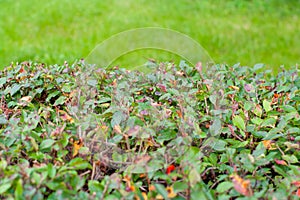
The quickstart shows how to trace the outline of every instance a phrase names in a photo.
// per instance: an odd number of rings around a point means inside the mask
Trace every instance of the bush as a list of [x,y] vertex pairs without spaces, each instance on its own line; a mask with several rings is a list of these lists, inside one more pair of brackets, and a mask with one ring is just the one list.
[[122,198],[131,199],[223,199],[252,197],[256,199],[275,199],[296,198],[300,196],[299,145],[300,136],[299,121],[299,93],[300,81],[297,70],[283,71],[274,77],[270,72],[257,72],[263,65],[257,64],[252,68],[235,65],[231,67],[224,65],[216,65],[206,72],[202,72],[201,66],[191,67],[183,63],[177,67],[171,63],[160,63],[151,74],[115,68],[110,70],[98,69],[81,61],[72,65],[63,65],[47,66],[43,64],[26,62],[10,66],[1,72],[0,81],[1,92],[0,139],[0,197],[7,199],[118,199]]

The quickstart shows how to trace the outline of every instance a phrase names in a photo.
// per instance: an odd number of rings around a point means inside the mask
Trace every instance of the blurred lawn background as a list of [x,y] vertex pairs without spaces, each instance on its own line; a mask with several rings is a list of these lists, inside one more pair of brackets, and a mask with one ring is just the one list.
[[[288,68],[296,65],[300,60],[300,0],[163,0],[79,0],[75,1],[67,0],[53,0],[49,1],[33,0],[0,0],[0,66],[1,70],[12,62],[29,60],[53,64],[62,64],[65,60],[71,63],[81,58],[85,58],[97,44],[115,34],[132,28],[149,27],[160,27],[173,29],[188,35],[200,43],[207,51],[216,63],[234,64],[239,62],[243,65],[252,66],[256,63],[263,63],[276,71],[281,64]],[[130,66],[133,62],[144,64],[150,57],[162,61],[177,60],[177,57],[166,52],[145,50],[141,52],[134,52],[123,56],[114,63],[120,62],[122,66]]]

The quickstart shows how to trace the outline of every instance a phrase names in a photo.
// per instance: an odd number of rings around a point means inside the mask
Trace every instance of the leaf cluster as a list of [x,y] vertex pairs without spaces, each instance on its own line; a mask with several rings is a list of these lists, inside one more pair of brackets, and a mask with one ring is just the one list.
[[9,66],[0,73],[0,197],[7,199],[126,199],[242,199],[251,197],[257,199],[273,199],[296,198],[300,193],[300,182],[299,161],[300,137],[299,94],[300,80],[297,70],[283,71],[274,77],[269,71],[261,72],[257,71],[264,65],[258,64],[252,68],[241,66],[213,65],[205,73],[200,66],[192,67],[182,62],[177,66],[172,63],[161,63],[156,65],[154,71],[148,74],[119,68],[107,69],[97,68],[82,61],[76,63],[50,66],[44,64],[26,62]]

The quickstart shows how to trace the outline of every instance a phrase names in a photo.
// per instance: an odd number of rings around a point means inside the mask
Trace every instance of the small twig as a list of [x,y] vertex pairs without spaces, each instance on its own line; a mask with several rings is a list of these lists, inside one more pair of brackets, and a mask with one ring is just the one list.
[[181,193],[179,193],[177,194],[185,199],[187,199],[187,197]]
[[204,172],[201,173],[201,177],[205,175],[208,171],[214,169],[218,169],[215,167],[211,167],[207,168]]
[[276,146],[283,156],[284,155],[286,154],[280,149],[280,148],[277,143]]
[[[140,141],[140,147],[139,145],[138,155],[140,155],[142,150],[143,141]],[[137,143],[136,144],[137,146]]]
[[215,181],[213,185],[210,186],[210,189],[212,189],[221,181],[218,180],[216,181]]
[[270,176],[265,173],[264,175],[268,178],[274,183],[275,182]]
[[85,175],[90,173],[92,171],[89,170],[79,175],[81,177]]
[[186,199],[189,200],[191,199],[191,188],[190,181],[188,181],[188,184],[187,195]]
[[244,142],[244,140],[237,135],[234,131],[233,127],[230,125],[228,125],[228,127],[230,130],[232,135],[241,141]]
[[128,150],[132,149],[130,147],[129,138],[128,140],[128,135],[124,134],[123,133],[123,137],[125,137],[126,146],[127,150]]
[[109,178],[102,193],[102,195],[101,200],[104,200],[105,195],[108,189],[108,187],[110,183],[110,179]]
[[133,164],[132,162],[118,161],[109,160],[110,163],[115,164],[124,164],[128,165]]
[[82,137],[81,125],[79,125],[77,130],[78,132],[79,138],[83,138]]
[[95,173],[96,165],[95,160],[93,163],[93,167],[92,171],[91,180],[93,180]]
[[205,107],[206,113],[209,114],[208,106],[207,101],[206,97],[205,99],[204,97]]
[[146,190],[143,186],[138,187],[141,188],[139,189],[145,192],[147,192],[147,188]]

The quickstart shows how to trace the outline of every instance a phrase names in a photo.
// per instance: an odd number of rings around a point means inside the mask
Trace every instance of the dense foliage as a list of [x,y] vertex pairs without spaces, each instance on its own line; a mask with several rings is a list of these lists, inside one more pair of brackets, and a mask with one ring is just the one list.
[[146,74],[115,68],[110,70],[98,69],[81,61],[72,65],[67,64],[51,66],[26,62],[10,66],[2,71],[0,75],[1,98],[0,131],[0,199],[7,199],[182,199],[228,199],[232,198],[275,199],[297,198],[300,194],[299,142],[300,138],[299,95],[300,80],[297,70],[287,71],[283,70],[276,77],[269,72],[257,72],[264,65],[258,64],[252,68],[235,65],[231,67],[224,65],[210,66],[209,70],[204,72],[200,63],[195,67],[190,67],[183,62],[177,67],[171,63],[156,64],[153,73]]

